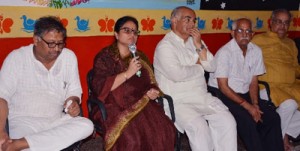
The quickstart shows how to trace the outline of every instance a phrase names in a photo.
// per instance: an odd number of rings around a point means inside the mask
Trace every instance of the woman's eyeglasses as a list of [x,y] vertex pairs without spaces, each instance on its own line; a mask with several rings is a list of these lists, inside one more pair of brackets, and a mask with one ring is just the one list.
[[140,33],[140,31],[131,29],[127,27],[122,27],[124,28],[119,29],[124,31],[124,33],[129,34],[133,33],[135,35],[139,35]]
[[42,41],[43,41],[47,44],[49,48],[55,48],[57,45],[59,49],[63,49],[65,47],[65,43],[64,42],[60,43],[50,42],[48,42],[41,37],[40,37]]

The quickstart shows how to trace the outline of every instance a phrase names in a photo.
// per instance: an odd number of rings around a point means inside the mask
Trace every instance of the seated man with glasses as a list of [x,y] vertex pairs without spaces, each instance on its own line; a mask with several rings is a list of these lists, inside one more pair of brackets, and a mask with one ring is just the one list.
[[[0,150],[4,151],[11,150],[19,150],[28,149],[32,151],[55,151],[64,149],[72,144],[89,136],[93,131],[93,125],[90,120],[79,116],[80,112],[80,100],[82,92],[79,78],[76,55],[70,50],[65,48],[66,30],[58,18],[50,16],[38,18],[35,24],[33,39],[33,44],[19,48],[11,52],[4,61],[0,74]],[[6,121],[7,117],[9,122],[9,135],[5,129]]]
[[[256,35],[253,39],[254,43],[261,47],[265,65],[267,73],[259,77],[259,80],[265,81],[269,83],[270,87],[271,94],[271,98],[274,104],[278,107],[277,110],[281,118],[282,130],[284,137],[284,141],[286,150],[292,147],[289,143],[288,135],[296,138],[300,133],[300,113],[298,109],[300,101],[300,66],[297,58],[298,50],[293,40],[287,37],[287,33],[289,28],[292,17],[290,12],[284,9],[277,9],[279,10],[274,10],[271,16],[271,31],[262,34]],[[267,90],[263,89],[260,91],[262,96],[266,96],[266,91]]]
[[252,31],[252,24],[250,20],[245,18],[239,18],[232,25],[232,32],[231,32],[233,39],[218,50],[215,56],[216,70],[215,72],[210,74],[209,85],[211,86],[209,89],[214,91],[223,102],[229,109],[235,118],[237,125],[237,130],[238,134],[244,143],[247,151],[283,151],[283,143],[280,122],[280,118],[273,107],[269,106],[265,101],[259,99],[258,92],[258,76],[265,73],[265,67],[263,61],[261,49],[257,46],[250,42],[254,34]]

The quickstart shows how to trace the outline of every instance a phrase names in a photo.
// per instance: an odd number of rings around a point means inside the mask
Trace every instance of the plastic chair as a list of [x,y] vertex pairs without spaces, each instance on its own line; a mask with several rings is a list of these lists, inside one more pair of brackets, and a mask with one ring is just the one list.
[[[104,104],[97,98],[93,96],[92,89],[92,80],[94,72],[92,69],[88,72],[87,76],[88,94],[87,106],[88,106],[89,119],[94,123],[95,132],[93,134],[98,133],[103,136],[105,130],[103,128],[99,123],[98,121],[94,120],[92,116],[93,112],[93,108],[96,107],[100,110],[102,119],[104,122],[107,118],[107,113]],[[164,101],[167,101],[170,110],[171,118],[172,121],[175,122],[175,117],[174,106],[173,101],[171,96],[167,95],[164,95],[156,99],[159,105],[160,104],[163,108],[164,104]],[[175,150],[178,151],[180,150],[180,138],[182,134],[178,131],[177,132],[176,139],[176,143]]]

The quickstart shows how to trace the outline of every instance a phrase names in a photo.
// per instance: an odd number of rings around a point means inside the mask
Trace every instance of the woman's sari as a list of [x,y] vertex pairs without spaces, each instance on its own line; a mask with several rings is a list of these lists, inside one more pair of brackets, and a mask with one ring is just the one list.
[[[105,150],[124,150],[128,151],[133,150],[173,150],[175,143],[175,128],[173,124],[164,113],[163,109],[155,102],[149,99],[146,95],[147,91],[151,88],[155,88],[159,90],[155,81],[152,69],[149,65],[150,64],[146,56],[142,53],[138,52],[142,64],[141,73],[141,77],[134,75],[114,90],[110,92],[110,90],[117,75],[118,74],[127,70],[131,56],[122,59],[117,48],[116,44],[114,44],[104,49],[95,57],[94,64],[94,75],[92,85],[94,94],[103,102],[106,108],[108,117],[106,121],[99,120],[103,125],[105,129],[105,134],[104,138],[105,142]],[[100,112],[96,112],[94,116],[95,118],[99,118]]]

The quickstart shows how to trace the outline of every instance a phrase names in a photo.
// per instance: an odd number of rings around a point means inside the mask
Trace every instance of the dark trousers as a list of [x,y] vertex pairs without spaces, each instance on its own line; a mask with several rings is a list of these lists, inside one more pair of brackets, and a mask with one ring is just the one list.
[[[209,87],[209,91],[216,96],[227,106],[234,117],[237,123],[237,130],[238,134],[244,143],[246,147],[247,151],[284,151],[283,140],[281,128],[280,118],[276,111],[274,107],[270,106],[265,100],[259,100],[258,103],[261,111],[263,112],[262,117],[262,122],[256,123],[248,111],[238,104],[231,100],[223,94],[220,90],[215,88]],[[238,94],[248,102],[252,104],[249,93],[244,94]]]

